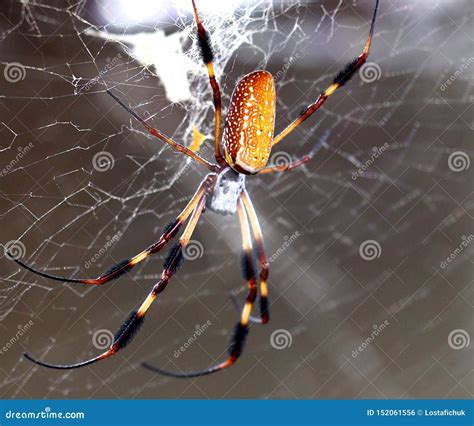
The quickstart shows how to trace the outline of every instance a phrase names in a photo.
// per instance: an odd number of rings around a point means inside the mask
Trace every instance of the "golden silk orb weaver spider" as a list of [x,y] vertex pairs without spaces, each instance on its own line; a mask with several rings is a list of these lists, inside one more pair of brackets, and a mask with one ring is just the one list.
[[[136,255],[120,262],[95,279],[81,279],[56,276],[41,271],[11,256],[19,265],[40,276],[57,281],[93,285],[102,285],[120,277],[153,254],[157,253],[176,236],[182,226],[187,223],[178,241],[171,249],[165,259],[160,280],[155,284],[138,309],[132,311],[116,333],[110,347],[100,355],[74,364],[52,364],[44,362],[25,354],[26,358],[39,365],[56,369],[74,369],[95,363],[117,353],[130,343],[142,324],[149,309],[160,293],[164,291],[173,275],[177,272],[183,261],[183,253],[205,208],[219,214],[233,214],[237,212],[242,237],[243,257],[243,274],[248,286],[248,292],[239,320],[231,337],[227,359],[222,362],[200,371],[186,372],[173,372],[157,368],[147,363],[143,364],[149,370],[173,377],[194,377],[207,375],[224,369],[235,363],[242,353],[248,332],[252,309],[259,292],[260,316],[259,322],[267,323],[269,319],[269,308],[267,283],[269,272],[269,264],[265,251],[262,232],[256,212],[245,186],[246,175],[284,172],[297,168],[311,159],[311,153],[294,162],[285,165],[267,166],[272,147],[280,142],[322,106],[328,97],[350,80],[368,58],[379,1],[376,0],[367,40],[361,54],[347,65],[335,76],[331,85],[290,124],[274,138],[276,101],[275,86],[272,75],[266,71],[255,71],[243,77],[237,84],[232,95],[222,135],[223,155],[221,151],[221,91],[214,72],[214,57],[209,37],[200,19],[196,5],[192,0],[193,11],[197,29],[197,38],[203,61],[206,66],[212,91],[215,114],[215,163],[209,162],[197,153],[200,143],[193,143],[190,148],[178,143],[150,125],[110,91],[106,91],[114,100],[144,126],[149,133],[211,171],[200,184],[196,192],[175,220],[170,223],[157,241]],[[254,252],[260,266],[258,275],[254,264]]]

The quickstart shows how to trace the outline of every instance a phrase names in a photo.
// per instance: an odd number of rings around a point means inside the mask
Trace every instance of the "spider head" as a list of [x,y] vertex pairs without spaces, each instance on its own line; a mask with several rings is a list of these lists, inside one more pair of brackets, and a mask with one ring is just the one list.
[[274,134],[276,101],[275,94],[275,85],[272,75],[266,71],[255,71],[243,77],[237,84],[232,95],[223,135],[225,158],[230,167],[239,173],[248,174],[253,174],[266,165],[269,158]]

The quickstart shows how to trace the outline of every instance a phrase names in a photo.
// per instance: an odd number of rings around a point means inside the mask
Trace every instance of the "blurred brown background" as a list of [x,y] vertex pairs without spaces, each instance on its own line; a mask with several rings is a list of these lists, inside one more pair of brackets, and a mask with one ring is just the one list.
[[[371,56],[373,75],[357,76],[326,103],[323,109],[275,148],[274,161],[296,158],[315,148],[318,154],[305,168],[286,174],[247,178],[247,186],[260,217],[271,262],[270,280],[271,320],[267,326],[252,325],[245,352],[237,364],[225,372],[192,380],[177,380],[154,375],[139,366],[143,360],[171,370],[199,370],[225,357],[230,332],[239,315],[229,298],[233,292],[243,301],[245,286],[239,270],[240,237],[236,218],[205,213],[193,238],[199,259],[187,261],[152,308],[142,329],[131,345],[111,359],[79,370],[57,371],[36,367],[21,357],[25,351],[50,362],[69,363],[95,356],[131,309],[137,306],[160,275],[163,256],[155,256],[123,278],[98,288],[52,282],[19,269],[13,262],[1,258],[0,345],[8,345],[0,354],[0,396],[11,398],[471,398],[473,391],[472,359],[473,249],[472,143],[473,53],[472,1],[381,1]],[[0,6],[1,58],[0,90],[1,244],[18,249],[24,260],[52,274],[95,277],[120,259],[133,255],[154,241],[168,222],[176,216],[206,173],[148,136],[104,91],[106,86],[165,133],[189,144],[192,127],[212,133],[212,103],[205,70],[197,58],[189,4],[178,10],[169,2],[133,2],[133,8],[118,1],[76,3],[3,1]],[[206,2],[202,18],[212,35],[217,57],[216,66],[226,105],[238,77],[261,67],[276,75],[278,97],[277,131],[287,124],[328,85],[339,68],[360,53],[366,36],[374,1],[234,2],[220,10]],[[210,324],[183,353],[175,353],[208,320]],[[158,31],[160,36],[150,42],[128,36]],[[137,45],[157,60],[145,68]],[[191,98],[176,103],[169,98],[188,92]],[[97,166],[97,153],[110,162]],[[203,147],[204,156],[211,157],[212,148]],[[354,175],[364,163],[367,172]]]

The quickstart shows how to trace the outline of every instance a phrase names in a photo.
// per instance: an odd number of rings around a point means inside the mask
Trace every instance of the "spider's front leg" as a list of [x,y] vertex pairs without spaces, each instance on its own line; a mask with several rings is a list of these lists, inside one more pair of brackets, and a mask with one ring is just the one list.
[[[362,52],[359,56],[349,63],[341,70],[337,74],[334,78],[332,84],[320,94],[316,101],[310,105],[302,112],[300,116],[296,119],[274,138],[272,146],[276,145],[320,108],[330,96],[334,94],[336,90],[344,86],[362,66],[366,61],[369,54],[373,36],[374,28],[379,2],[379,0],[376,0],[368,36]],[[313,155],[313,151],[300,159],[294,162],[285,165],[265,167],[258,172],[260,174],[289,171],[302,165],[309,161]]]
[[220,143],[221,112],[222,108],[221,93],[219,85],[216,79],[213,63],[214,59],[214,56],[210,40],[208,34],[203,25],[200,19],[195,0],[192,0],[192,4],[193,8],[195,21],[197,26],[197,31],[199,47],[201,52],[202,59],[206,66],[208,72],[209,80],[213,95],[213,99],[215,110],[215,132],[214,136],[215,142],[215,157],[218,164],[225,165],[225,161],[221,152]]

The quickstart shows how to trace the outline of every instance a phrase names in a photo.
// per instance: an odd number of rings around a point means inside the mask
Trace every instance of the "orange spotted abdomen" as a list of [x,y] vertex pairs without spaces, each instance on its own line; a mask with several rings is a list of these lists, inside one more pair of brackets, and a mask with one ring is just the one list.
[[237,84],[232,95],[226,119],[223,137],[226,161],[237,172],[248,174],[255,173],[267,164],[270,154],[274,134],[275,118],[275,85],[272,75],[266,71],[257,71],[244,76]]

